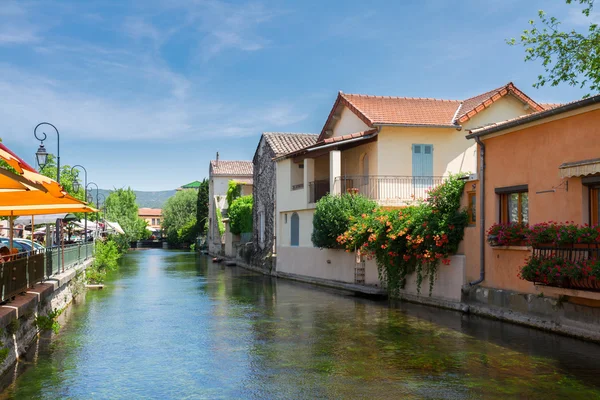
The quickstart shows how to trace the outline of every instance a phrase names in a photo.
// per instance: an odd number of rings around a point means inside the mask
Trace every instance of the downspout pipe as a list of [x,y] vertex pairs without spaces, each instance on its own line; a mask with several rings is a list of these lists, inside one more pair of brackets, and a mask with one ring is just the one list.
[[480,213],[479,223],[480,225],[479,239],[480,245],[480,278],[468,284],[471,286],[477,285],[484,281],[485,277],[485,166],[485,146],[479,137],[475,136],[474,139],[479,146],[480,154],[480,167],[479,171],[480,189],[480,207],[479,205]]

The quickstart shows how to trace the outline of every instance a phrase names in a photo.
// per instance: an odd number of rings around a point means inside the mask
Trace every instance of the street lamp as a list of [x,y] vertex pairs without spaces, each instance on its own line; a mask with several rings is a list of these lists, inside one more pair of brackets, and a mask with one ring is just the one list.
[[41,170],[47,163],[48,155],[43,144],[47,137],[46,133],[42,131],[39,137],[37,131],[39,127],[43,125],[47,125],[53,128],[57,135],[57,182],[60,183],[60,137],[58,129],[52,124],[47,122],[42,122],[37,125],[34,129],[34,135],[37,140],[40,140],[40,146],[36,153],[36,157],[38,164]]
[[[96,188],[96,208],[98,208],[98,202],[99,190],[98,185],[94,182],[88,182],[86,186],[86,191],[88,186],[93,184]],[[98,212],[96,212],[96,235],[97,237],[97,232],[98,216]],[[91,197],[91,201],[89,202],[93,202],[93,197]]]
[[[98,199],[97,209],[99,210],[103,210],[105,207],[106,198],[104,194],[100,194],[97,196],[99,200]],[[106,227],[106,221],[104,221],[103,232]],[[104,219],[107,219],[105,218],[106,214],[104,214]],[[102,208],[101,206],[102,203]],[[99,219],[98,217],[97,220]]]
[[[74,174],[75,168],[78,167],[84,170],[84,199],[87,199],[87,172],[86,168],[81,165],[74,165],[71,170],[71,173]],[[86,251],[86,260],[88,255],[87,252],[87,213],[85,213],[84,216],[84,240]],[[81,186],[78,180],[76,178],[73,183],[73,188],[75,192],[79,192]]]

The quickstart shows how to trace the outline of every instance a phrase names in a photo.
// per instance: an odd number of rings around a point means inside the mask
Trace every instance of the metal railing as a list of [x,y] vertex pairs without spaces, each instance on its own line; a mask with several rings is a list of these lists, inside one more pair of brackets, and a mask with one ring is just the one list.
[[[50,276],[62,272],[82,263],[93,256],[94,252],[94,243],[89,242],[84,244],[77,244],[67,245],[63,248],[59,247],[46,248],[46,276]],[[63,265],[63,259],[64,261],[64,268]]]
[[[94,243],[80,244],[68,245],[63,248],[58,247],[48,248],[43,250],[13,254],[5,256],[5,260],[0,266],[0,301],[5,302],[20,293],[24,292],[29,288],[49,277],[80,264],[93,256],[94,250]],[[63,256],[64,258],[64,268],[63,265]]]
[[[540,259],[551,258],[559,258],[573,262],[576,265],[587,260],[600,260],[600,243],[591,243],[589,244],[578,244],[562,246],[534,246],[533,251],[533,256]],[[559,286],[564,288],[568,288],[592,291],[600,291],[600,281],[590,278],[583,278],[578,280],[570,279],[566,279],[559,285],[550,284],[550,286]],[[535,280],[532,281],[537,284],[542,283]]]
[[318,180],[308,183],[309,191],[309,203],[315,203],[327,194],[330,190],[330,182],[327,178],[326,180]]
[[418,200],[427,198],[429,190],[443,183],[446,178],[438,176],[371,176],[348,176],[336,177],[334,184],[336,192],[342,193],[349,192],[363,195],[373,200],[377,200],[384,204],[393,204]]

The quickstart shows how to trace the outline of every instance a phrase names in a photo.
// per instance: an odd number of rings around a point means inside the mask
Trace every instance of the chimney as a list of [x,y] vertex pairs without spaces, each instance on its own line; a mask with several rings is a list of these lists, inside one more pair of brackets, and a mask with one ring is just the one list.
[[216,155],[216,165],[218,165],[219,159],[219,152],[217,152]]

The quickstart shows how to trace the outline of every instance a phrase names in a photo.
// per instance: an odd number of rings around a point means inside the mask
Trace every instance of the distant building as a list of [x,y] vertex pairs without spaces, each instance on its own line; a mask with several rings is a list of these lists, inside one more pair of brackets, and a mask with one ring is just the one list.
[[148,222],[149,227],[160,230],[161,229],[162,215],[162,210],[153,208],[138,208],[138,216]]
[[187,189],[190,189],[199,190],[200,185],[201,187],[201,182],[196,180],[196,181],[189,183],[178,188],[175,190],[179,191]]
[[252,194],[253,186],[253,166],[252,161],[226,161],[220,160],[217,152],[217,159],[210,161],[209,170],[209,224],[207,236],[208,249],[211,254],[220,254],[224,249],[224,237],[219,230],[219,223],[218,219],[224,219],[227,215],[228,205],[226,199],[229,181],[234,180],[242,185],[242,195]]

